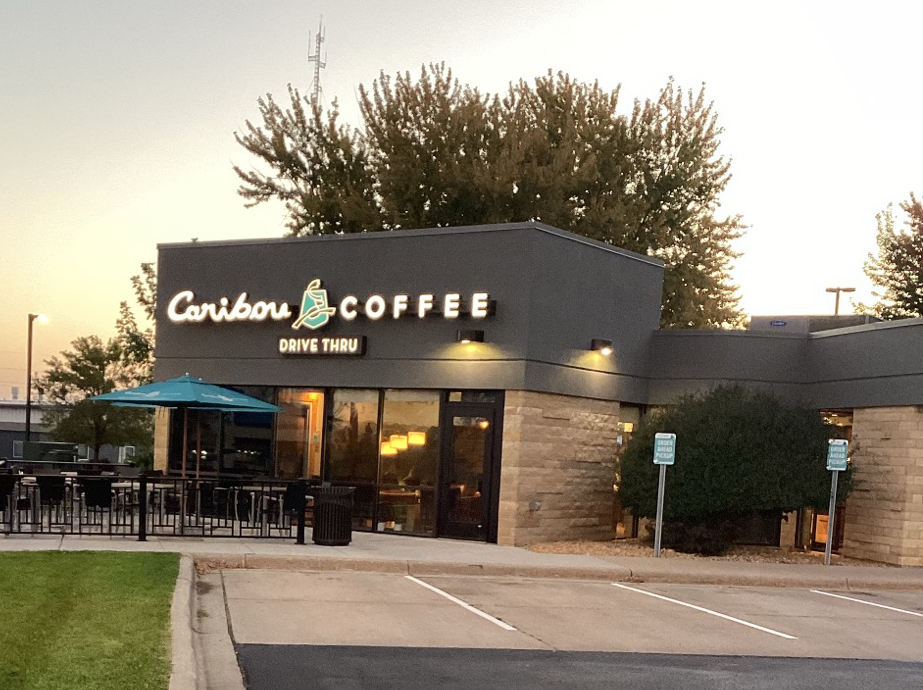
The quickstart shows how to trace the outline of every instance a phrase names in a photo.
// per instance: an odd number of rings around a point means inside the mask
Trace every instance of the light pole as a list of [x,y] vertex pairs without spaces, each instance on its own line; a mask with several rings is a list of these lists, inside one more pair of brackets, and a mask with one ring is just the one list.
[[840,297],[840,293],[843,292],[850,293],[855,292],[855,287],[828,287],[825,292],[832,293],[836,293],[835,306],[835,311],[834,315],[838,315]]
[[28,313],[28,333],[27,356],[27,376],[25,438],[26,443],[31,440],[31,399],[32,377],[32,361],[33,339],[33,323],[37,318],[41,324],[48,320],[45,315]]

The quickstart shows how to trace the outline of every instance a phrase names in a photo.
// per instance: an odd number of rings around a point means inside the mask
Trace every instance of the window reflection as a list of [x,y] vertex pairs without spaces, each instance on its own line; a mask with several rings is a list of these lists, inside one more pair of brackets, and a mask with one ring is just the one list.
[[279,478],[290,479],[320,476],[324,399],[324,392],[317,390],[294,388],[287,388],[279,390],[278,405],[282,408],[276,417],[276,474]]
[[435,502],[433,489],[437,482],[439,447],[439,393],[435,391],[405,390],[386,390],[384,396],[379,473],[378,530],[431,535],[435,533]]
[[[195,477],[198,470],[199,476],[214,476],[217,472],[218,466],[219,430],[221,413],[211,410],[201,410],[189,409],[186,427],[186,476]],[[171,473],[181,474],[184,430],[184,417],[187,413],[183,410],[174,410],[171,416],[170,459],[169,469]]]
[[333,406],[329,430],[327,479],[335,483],[355,486],[354,525],[360,529],[373,529],[376,487],[378,472],[378,406],[379,394],[377,390],[360,390],[338,389],[333,392]]
[[[272,432],[273,414],[260,412],[229,412],[223,414],[221,431],[223,435],[220,470],[221,475],[260,476],[272,475]],[[252,386],[238,386],[231,389],[267,402],[272,402],[274,389],[270,387]]]

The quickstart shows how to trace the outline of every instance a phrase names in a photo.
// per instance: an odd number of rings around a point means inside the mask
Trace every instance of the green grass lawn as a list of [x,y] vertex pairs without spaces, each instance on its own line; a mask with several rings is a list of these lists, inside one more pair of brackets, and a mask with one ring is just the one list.
[[166,690],[170,681],[170,605],[178,569],[178,555],[159,553],[65,552],[0,552],[0,690],[93,689]]

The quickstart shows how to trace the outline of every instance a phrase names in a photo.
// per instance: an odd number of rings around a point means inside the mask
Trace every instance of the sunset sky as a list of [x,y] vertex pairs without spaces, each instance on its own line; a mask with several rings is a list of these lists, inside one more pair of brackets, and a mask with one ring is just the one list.
[[633,98],[653,97],[671,75],[686,89],[705,84],[723,125],[722,154],[732,158],[733,179],[723,198],[723,212],[742,213],[749,232],[735,247],[743,253],[733,273],[748,314],[832,313],[834,299],[823,288],[835,285],[856,286],[858,300],[871,299],[861,263],[875,247],[875,214],[923,189],[919,37],[923,6],[911,3],[777,2],[773,3],[498,0],[447,4],[413,0],[370,2],[230,2],[226,1],[84,2],[7,0],[0,4],[0,239],[3,263],[0,293],[0,399],[9,398],[11,386],[25,387],[27,313],[46,312],[50,322],[36,326],[35,369],[81,335],[111,336],[120,300],[132,298],[130,279],[142,261],[155,261],[157,242],[280,236],[285,221],[280,207],[244,208],[231,165],[251,161],[232,134],[258,115],[256,99],[269,91],[282,97],[287,83],[309,89],[308,39],[323,14],[328,65],[321,75],[326,103],[338,99],[346,120],[358,125],[357,85],[370,83],[380,72],[418,71],[423,63],[446,61],[459,79],[487,91],[503,90],[510,81],[559,70],[609,88],[622,84],[622,108],[629,110]]

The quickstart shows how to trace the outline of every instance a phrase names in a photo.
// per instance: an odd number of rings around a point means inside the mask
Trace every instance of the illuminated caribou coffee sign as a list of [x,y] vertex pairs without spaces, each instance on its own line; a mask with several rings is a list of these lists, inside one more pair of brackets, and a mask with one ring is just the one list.
[[[210,322],[217,323],[281,321],[291,321],[292,330],[316,330],[328,324],[335,316],[351,323],[360,317],[372,321],[391,319],[420,319],[440,315],[446,319],[456,319],[463,316],[479,319],[488,317],[493,313],[494,305],[486,291],[463,294],[458,292],[385,295],[371,294],[362,299],[358,295],[348,294],[331,306],[329,295],[319,279],[313,279],[307,285],[302,295],[297,315],[292,305],[285,301],[261,299],[252,300],[248,292],[241,292],[234,298],[223,296],[216,301],[198,301],[194,292],[190,290],[179,291],[168,301],[167,314],[170,321],[177,324]],[[279,353],[286,354],[322,355],[345,354],[365,354],[365,337],[329,338],[288,338],[279,338]]]

